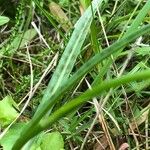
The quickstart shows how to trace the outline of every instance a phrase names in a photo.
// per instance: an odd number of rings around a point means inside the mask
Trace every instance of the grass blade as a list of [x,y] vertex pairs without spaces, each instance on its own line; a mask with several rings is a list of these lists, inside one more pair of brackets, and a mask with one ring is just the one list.
[[80,52],[80,51],[85,39],[90,27],[93,17],[93,13],[95,13],[97,9],[102,2],[104,0],[94,0],[92,4],[92,9],[94,10],[91,10],[91,6],[86,10],[83,16],[81,16],[81,17],[76,24],[75,27],[74,31],[64,52],[54,73],[50,81],[42,99],[41,103],[38,108],[38,109],[35,114],[36,116],[43,106],[44,103],[50,100],[50,98],[56,91],[59,87],[63,85],[63,84],[68,78],[76,60]]
[[132,23],[132,24],[125,34],[124,36],[126,36],[130,34],[130,33],[135,31],[139,26],[144,19],[144,18],[150,10],[150,0],[148,0],[144,6],[140,11],[139,13]]

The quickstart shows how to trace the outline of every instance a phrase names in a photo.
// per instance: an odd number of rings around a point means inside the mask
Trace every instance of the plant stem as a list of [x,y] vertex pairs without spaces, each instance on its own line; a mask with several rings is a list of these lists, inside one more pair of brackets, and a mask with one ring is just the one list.
[[149,70],[143,71],[139,73],[126,75],[119,78],[113,79],[109,81],[106,81],[102,82],[102,84],[98,86],[94,86],[93,88],[88,90],[78,97],[72,100],[63,106],[59,109],[54,112],[50,117],[45,118],[40,121],[39,126],[44,129],[43,130],[47,128],[51,125],[57,121],[61,118],[65,116],[75,110],[80,106],[86,102],[94,97],[96,97],[100,95],[105,91],[107,91],[112,88],[114,88],[123,84],[128,84],[130,82],[142,80],[145,80],[150,79],[150,68]]

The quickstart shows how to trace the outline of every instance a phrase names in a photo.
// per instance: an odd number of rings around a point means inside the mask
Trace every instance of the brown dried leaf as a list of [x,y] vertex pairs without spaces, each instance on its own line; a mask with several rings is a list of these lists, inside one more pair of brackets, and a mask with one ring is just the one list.
[[109,144],[105,135],[103,135],[95,145],[93,149],[94,150],[106,150],[106,149],[109,145]]
[[127,150],[129,148],[129,144],[128,143],[124,143],[120,146],[119,150]]
[[59,5],[54,2],[52,2],[49,4],[49,8],[51,13],[55,18],[57,22],[61,24],[61,26],[64,30],[64,31],[68,32],[72,27],[72,25],[66,14],[64,12]]

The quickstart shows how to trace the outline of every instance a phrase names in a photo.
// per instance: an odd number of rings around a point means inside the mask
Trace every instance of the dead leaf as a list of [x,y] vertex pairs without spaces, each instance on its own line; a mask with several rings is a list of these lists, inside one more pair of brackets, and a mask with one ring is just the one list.
[[109,145],[107,139],[105,135],[103,135],[95,145],[93,149],[94,150],[106,150],[106,149]]
[[53,2],[52,1],[49,5],[49,8],[51,13],[55,18],[58,23],[60,23],[61,27],[63,28],[65,32],[68,32],[72,27],[72,25],[69,19],[65,13],[62,9],[57,3]]
[[127,150],[129,148],[129,144],[128,143],[124,143],[120,146],[119,150]]

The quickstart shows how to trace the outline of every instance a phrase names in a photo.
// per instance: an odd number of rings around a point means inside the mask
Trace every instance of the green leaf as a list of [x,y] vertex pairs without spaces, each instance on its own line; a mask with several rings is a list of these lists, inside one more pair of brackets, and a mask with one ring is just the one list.
[[9,18],[4,16],[0,16],[0,26],[1,26],[7,23],[8,21],[9,23]]
[[123,35],[126,36],[134,32],[139,26],[147,14],[150,10],[150,1],[147,1],[146,3],[140,11],[139,13],[132,23],[132,24],[125,34]]
[[68,43],[60,60],[55,72],[54,73],[50,81],[43,97],[40,105],[37,110],[35,114],[36,116],[39,112],[39,111],[43,106],[45,102],[47,102],[60,86],[62,86],[65,81],[67,81],[68,78],[71,72],[77,58],[80,53],[81,48],[85,40],[90,28],[91,23],[93,19],[93,13],[95,13],[97,9],[101,4],[103,0],[94,0],[92,3],[92,7],[93,9],[91,11],[91,6],[89,6],[85,12],[80,18],[75,25],[75,28],[71,37]]
[[68,6],[70,2],[70,0],[59,0],[59,4],[62,6]]
[[144,47],[138,47],[135,52],[138,54],[136,55],[147,56],[150,54],[150,47],[148,46],[149,47],[144,46],[146,47],[142,46]]
[[11,96],[7,96],[1,101],[0,102],[0,125],[3,126],[10,124],[18,115],[17,111],[14,109],[14,106],[16,106],[16,104],[12,98]]
[[31,148],[29,149],[32,150],[64,150],[64,143],[62,135],[58,132],[50,132],[52,133],[41,134],[38,139],[39,140],[35,140]]
[[40,146],[41,142],[41,140],[42,140],[45,133],[43,132],[39,134],[37,134],[39,135],[31,139],[23,146],[22,150],[42,150]]
[[14,125],[13,124],[12,128],[10,128],[8,132],[6,134],[0,141],[0,145],[3,146],[3,150],[11,150],[13,145],[17,139],[19,137],[24,125],[26,124],[24,123],[19,123]]
[[27,44],[37,35],[37,31],[36,33],[35,29],[31,29],[27,30],[24,34],[20,45],[20,49],[21,48],[25,46],[25,44]]
[[46,117],[40,121],[41,127],[44,129],[48,128],[51,125],[57,120],[66,115],[75,110],[81,106],[90,99],[93,99],[91,98],[99,96],[105,91],[107,91],[112,88],[115,88],[124,84],[128,84],[130,82],[143,80],[147,80],[150,79],[150,69],[145,70],[147,71],[137,72],[139,73],[125,75],[121,77],[109,80],[107,80],[103,82],[99,85],[94,86],[92,89],[93,90],[89,89],[78,97],[70,101],[57,110],[50,116],[46,118]]
[[58,132],[51,132],[53,133],[48,133],[44,135],[41,142],[41,146],[40,146],[42,150],[51,150],[49,149],[54,150],[63,150],[64,146],[64,143],[62,135]]

